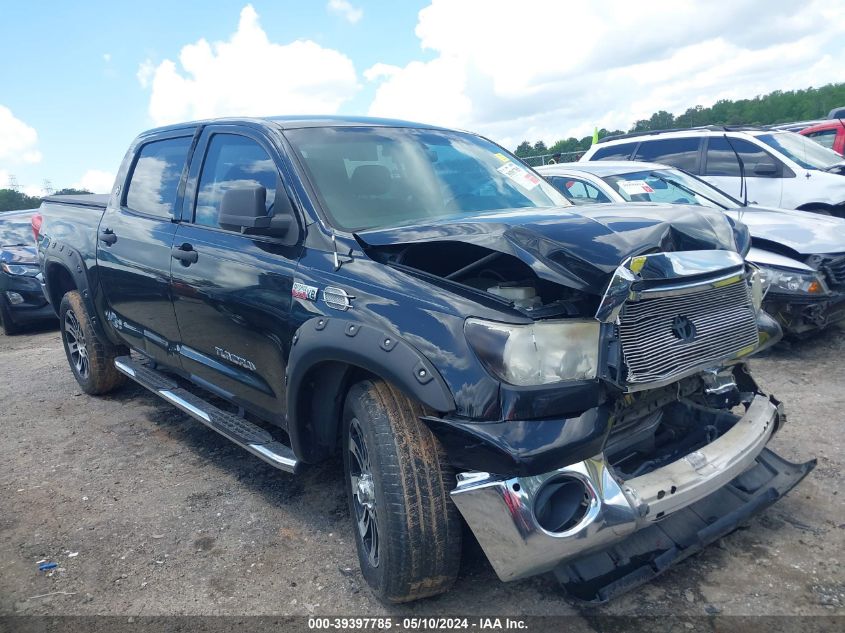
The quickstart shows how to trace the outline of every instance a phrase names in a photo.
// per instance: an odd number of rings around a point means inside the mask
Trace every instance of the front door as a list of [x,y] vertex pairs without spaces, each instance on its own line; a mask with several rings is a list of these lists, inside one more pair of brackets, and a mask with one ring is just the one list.
[[282,423],[285,410],[285,365],[293,332],[290,324],[291,292],[299,247],[286,245],[279,239],[244,234],[221,228],[217,221],[221,199],[226,190],[240,186],[264,186],[267,192],[266,205],[271,215],[275,196],[288,195],[277,167],[278,160],[274,149],[259,139],[230,126],[211,126],[204,131],[192,164],[190,182],[195,183],[187,193],[183,221],[175,236],[174,248],[196,253],[195,260],[174,260],[171,267],[174,306],[181,333],[180,352],[183,370],[196,382],[263,417]]
[[152,140],[139,147],[127,184],[120,195],[120,206],[108,207],[100,223],[97,238],[97,258],[102,287],[108,302],[107,318],[130,346],[165,364],[178,367],[179,360],[173,353],[179,334],[170,291],[171,249],[177,226],[173,218],[181,208],[179,190],[192,139],[191,135]]

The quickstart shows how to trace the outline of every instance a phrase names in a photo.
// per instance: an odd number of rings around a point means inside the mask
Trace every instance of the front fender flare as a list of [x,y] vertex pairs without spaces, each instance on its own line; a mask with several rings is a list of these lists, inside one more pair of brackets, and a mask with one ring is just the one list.
[[[454,411],[455,403],[451,392],[440,374],[421,352],[397,335],[351,320],[319,316],[308,320],[300,326],[294,335],[286,372],[288,432],[294,452],[297,456],[310,454],[307,446],[303,446],[304,438],[309,432],[308,426],[319,424],[334,424],[335,420],[309,420],[308,411],[301,401],[300,395],[306,386],[304,382],[312,369],[326,362],[342,363],[368,371],[388,381],[432,410],[444,413]],[[325,397],[335,397],[334,393]]]

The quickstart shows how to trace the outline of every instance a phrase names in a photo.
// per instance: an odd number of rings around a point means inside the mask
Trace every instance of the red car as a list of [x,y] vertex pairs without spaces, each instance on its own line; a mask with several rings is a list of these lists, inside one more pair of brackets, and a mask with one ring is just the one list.
[[804,129],[798,133],[809,137],[817,142],[841,155],[845,156],[845,119],[832,119]]

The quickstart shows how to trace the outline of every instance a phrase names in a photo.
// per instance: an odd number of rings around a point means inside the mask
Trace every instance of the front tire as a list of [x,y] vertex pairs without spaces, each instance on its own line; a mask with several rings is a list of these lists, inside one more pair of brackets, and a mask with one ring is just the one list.
[[362,574],[378,598],[389,603],[403,603],[439,594],[451,588],[459,570],[462,528],[458,512],[448,493],[455,483],[454,473],[438,440],[418,417],[425,414],[421,405],[382,380],[374,379],[360,382],[352,386],[347,395],[343,414],[344,465],[347,493]]
[[72,291],[65,294],[60,305],[60,328],[63,344],[70,367],[77,381],[84,392],[91,395],[105,394],[124,384],[127,378],[114,367],[114,358],[129,353],[126,347],[114,345],[101,339],[93,328],[88,312],[78,291]]

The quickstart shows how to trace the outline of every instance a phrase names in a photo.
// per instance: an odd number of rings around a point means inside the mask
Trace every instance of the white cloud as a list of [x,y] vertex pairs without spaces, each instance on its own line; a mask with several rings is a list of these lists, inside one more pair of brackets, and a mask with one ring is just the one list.
[[353,63],[347,56],[309,40],[297,40],[287,44],[272,43],[259,23],[258,15],[250,4],[241,10],[238,30],[226,41],[211,43],[204,39],[184,46],[179,53],[179,63],[166,59],[156,66],[148,61],[140,65],[137,76],[143,88],[151,87],[149,114],[157,124],[218,116],[284,114],[302,113],[327,114],[335,113],[343,102],[351,98],[359,88]]
[[102,55],[103,59],[107,64],[111,62],[111,58],[112,58],[110,53],[107,52]]
[[627,129],[635,121],[663,108],[678,114],[695,104],[710,105],[720,98],[746,98],[776,90],[790,90],[845,80],[845,5],[816,0],[800,5],[788,0],[772,0],[763,12],[755,0],[736,0],[715,10],[711,2],[665,0],[633,1],[549,0],[465,0],[461,2],[435,0],[419,12],[416,34],[423,50],[435,53],[431,61],[414,61],[401,68],[379,63],[364,71],[364,78],[378,84],[369,111],[371,115],[410,118],[480,131],[511,147],[524,139],[552,142],[571,135],[578,137],[590,134],[594,126]]
[[110,193],[115,179],[115,174],[110,172],[94,169],[88,169],[79,180],[71,185],[72,188],[88,190],[93,193]]
[[0,104],[0,160],[16,163],[39,163],[42,157],[37,147],[38,138],[36,130],[21,120],[15,117],[10,109]]
[[363,11],[361,8],[355,7],[347,0],[329,0],[327,7],[328,11],[342,17],[350,23],[353,24],[357,23],[363,16]]

